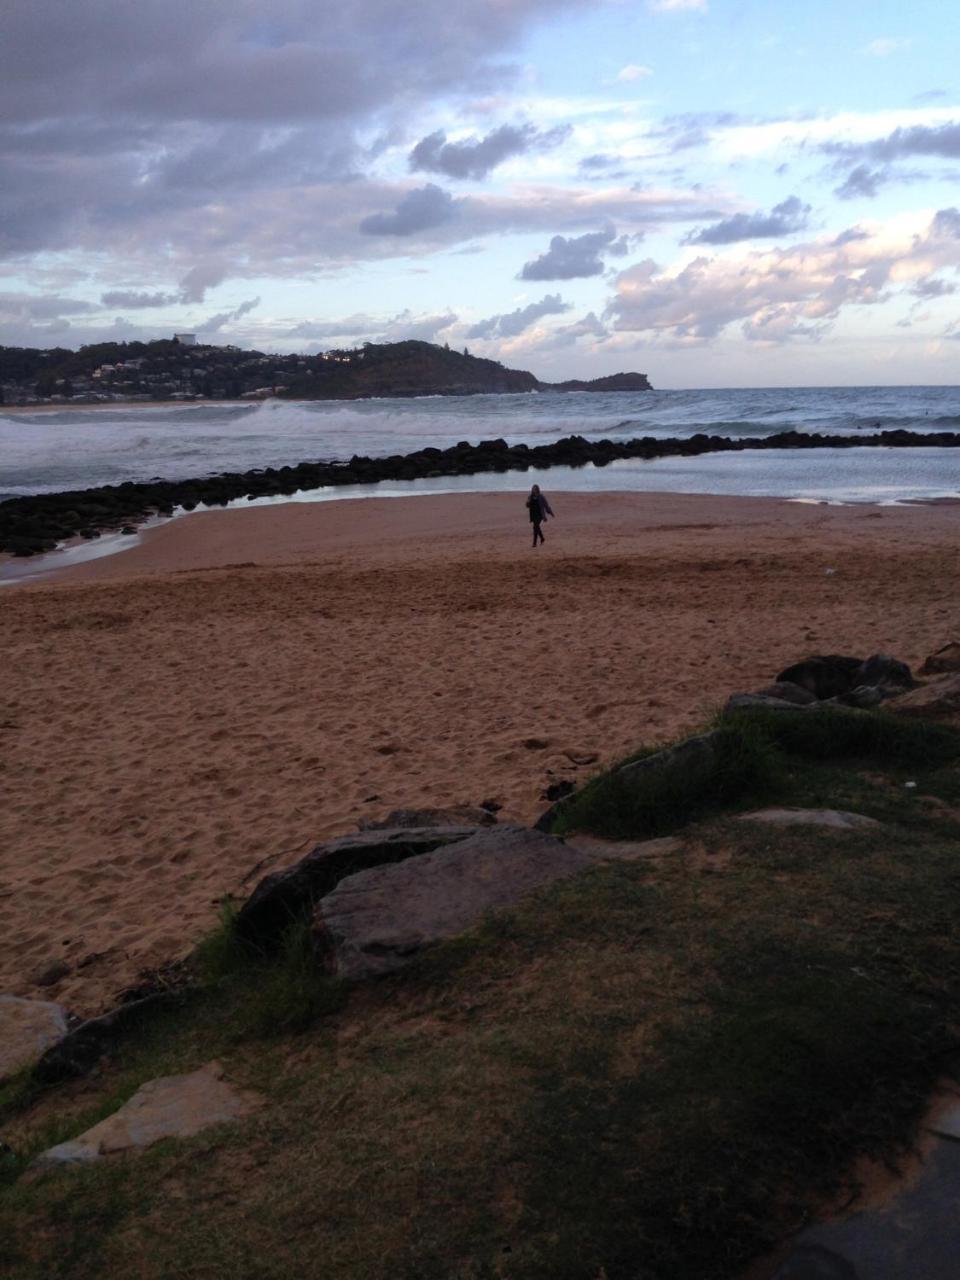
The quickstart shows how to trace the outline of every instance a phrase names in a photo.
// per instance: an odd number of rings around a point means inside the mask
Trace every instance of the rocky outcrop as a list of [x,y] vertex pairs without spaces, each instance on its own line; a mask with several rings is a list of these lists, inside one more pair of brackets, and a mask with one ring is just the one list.
[[422,828],[397,828],[361,832],[324,842],[293,866],[271,874],[260,881],[239,913],[236,923],[236,934],[241,943],[263,951],[272,951],[279,946],[285,931],[293,921],[309,912],[315,902],[332,891],[343,878],[364,870],[402,861],[466,839],[474,834],[475,826]]
[[132,1150],[144,1150],[161,1139],[190,1137],[211,1126],[237,1120],[250,1112],[257,1103],[252,1094],[242,1092],[226,1081],[220,1063],[212,1062],[192,1073],[155,1079],[145,1084],[117,1111],[76,1138],[48,1149],[35,1162],[34,1167],[40,1169],[66,1165],[90,1164],[106,1156]]
[[383,866],[347,877],[317,905],[314,920],[318,946],[332,972],[348,979],[368,978],[394,972],[430,945],[455,936],[480,922],[488,912],[511,907],[533,891],[594,864],[596,857],[570,848],[557,838],[535,831],[504,825],[477,831],[468,839],[399,864]]
[[0,995],[0,1081],[37,1062],[48,1048],[63,1038],[68,1030],[68,1016],[66,1010],[56,1003],[22,998],[11,995]]
[[170,516],[176,507],[190,512],[199,505],[222,506],[234,500],[377,482],[550,468],[556,466],[603,466],[620,459],[694,456],[709,452],[778,449],[864,447],[960,447],[960,433],[917,434],[906,431],[888,431],[869,436],[835,437],[789,431],[766,437],[743,439],[699,434],[681,439],[640,438],[596,441],[575,435],[541,446],[509,445],[503,439],[457,444],[446,449],[428,447],[407,455],[373,458],[356,455],[344,462],[302,462],[298,465],[224,473],[190,480],[134,482],[85,490],[17,497],[0,503],[0,551],[26,557],[53,549],[59,542],[76,537],[95,538],[103,531],[133,528],[137,522],[153,515]]

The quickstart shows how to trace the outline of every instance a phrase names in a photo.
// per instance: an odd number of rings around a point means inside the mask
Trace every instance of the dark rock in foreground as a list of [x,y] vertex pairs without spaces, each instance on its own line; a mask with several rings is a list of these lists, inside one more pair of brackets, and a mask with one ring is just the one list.
[[271,951],[279,947],[285,930],[312,908],[315,902],[332,891],[343,878],[361,871],[428,853],[442,846],[465,840],[475,833],[475,826],[422,828],[396,828],[357,833],[324,842],[291,867],[272,873],[259,882],[237,917],[235,934],[242,943],[264,951]]

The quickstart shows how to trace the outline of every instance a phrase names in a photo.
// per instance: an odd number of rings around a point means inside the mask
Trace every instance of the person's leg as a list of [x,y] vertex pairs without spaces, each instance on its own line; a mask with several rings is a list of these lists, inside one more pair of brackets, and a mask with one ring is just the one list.
[[539,524],[535,520],[532,524],[533,539],[532,537],[532,546],[536,548],[538,540]]

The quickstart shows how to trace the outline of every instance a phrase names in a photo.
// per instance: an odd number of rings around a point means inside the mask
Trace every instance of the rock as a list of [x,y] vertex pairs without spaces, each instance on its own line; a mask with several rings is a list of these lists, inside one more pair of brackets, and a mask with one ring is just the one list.
[[60,1005],[52,1002],[26,999],[10,995],[0,995],[0,1081],[35,1063],[49,1047],[62,1039],[68,1032],[68,1014]]
[[902,1280],[906,1277],[928,1280],[956,1280],[960,1241],[960,1219],[956,1213],[960,1195],[960,1144],[950,1139],[936,1139],[925,1152],[921,1168],[913,1178],[903,1180],[899,1187],[843,1218],[836,1218],[813,1225],[798,1236],[789,1255],[772,1274],[771,1280]]
[[866,659],[854,677],[854,690],[859,686],[877,687],[888,696],[894,696],[903,691],[917,686],[908,665],[885,654],[875,654]]
[[636,778],[649,773],[670,771],[678,769],[713,765],[716,753],[716,745],[719,735],[715,730],[708,733],[689,738],[672,747],[622,766],[616,770],[617,776],[626,779]]
[[377,867],[345,878],[316,908],[314,920],[319,946],[336,975],[353,979],[368,978],[396,971],[426,947],[456,935],[480,922],[488,912],[510,907],[541,886],[575,874],[594,863],[596,859],[542,833],[518,827],[503,825],[481,830],[454,845],[394,865]]
[[237,938],[247,945],[269,951],[279,947],[285,928],[301,914],[310,910],[315,902],[332,891],[343,877],[360,871],[431,852],[441,846],[466,839],[475,833],[476,826],[460,827],[398,828],[344,836],[321,844],[293,866],[271,874],[262,879],[238,914],[236,928]]
[[757,709],[765,709],[796,712],[806,710],[811,706],[816,705],[817,700],[811,696],[810,704],[806,704],[793,700],[789,700],[760,693],[741,693],[730,695],[724,707],[724,714],[739,711],[751,711]]
[[772,698],[803,706],[812,704],[817,701],[816,696],[807,689],[797,684],[787,681],[778,681],[759,689],[750,691],[753,696]]
[[921,674],[935,674],[960,672],[960,643],[950,642],[925,659],[919,670]]
[[777,683],[786,682],[797,685],[813,694],[819,700],[833,697],[846,692],[863,681],[855,677],[863,665],[863,659],[839,655],[814,655],[782,671],[776,678]]
[[160,1078],[146,1083],[117,1111],[75,1139],[49,1149],[37,1158],[36,1167],[92,1163],[105,1156],[123,1151],[145,1149],[161,1139],[189,1137],[213,1125],[235,1120],[249,1113],[256,1104],[253,1096],[239,1091],[225,1080],[219,1063],[211,1062],[193,1073]]
[[811,826],[839,830],[880,830],[884,824],[866,816],[844,811],[824,809],[770,808],[739,816],[739,821],[748,821],[784,827],[797,826]]
[[540,798],[549,802],[554,803],[572,794],[575,790],[574,785],[570,780],[565,779],[551,784],[541,793]]
[[371,831],[455,827],[474,827],[495,824],[496,820],[494,813],[482,806],[459,805],[443,809],[393,810],[384,820],[361,819],[358,824],[359,831]]
[[180,999],[180,992],[166,991],[124,1004],[105,1014],[81,1023],[48,1048],[35,1064],[32,1075],[39,1083],[52,1084],[87,1074],[99,1059],[128,1028],[154,1009],[168,1006]]
[[[824,700],[820,705],[825,706],[843,706],[864,709],[870,709],[879,705],[884,700],[885,694],[883,689],[876,686],[860,685],[846,693],[833,698]],[[897,696],[889,694],[886,696]]]
[[891,710],[904,715],[931,718],[954,718],[960,715],[960,674],[943,674],[926,684],[892,700],[889,705]]

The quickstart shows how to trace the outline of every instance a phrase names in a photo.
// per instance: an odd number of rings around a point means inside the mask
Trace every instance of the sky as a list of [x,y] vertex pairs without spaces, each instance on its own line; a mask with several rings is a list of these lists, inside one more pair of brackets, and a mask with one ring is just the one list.
[[783,0],[326,0],[7,0],[0,14],[0,345],[45,347],[198,334],[198,340],[284,353],[413,338],[442,343],[553,379],[641,370],[656,387],[960,384],[960,26],[942,0]]

